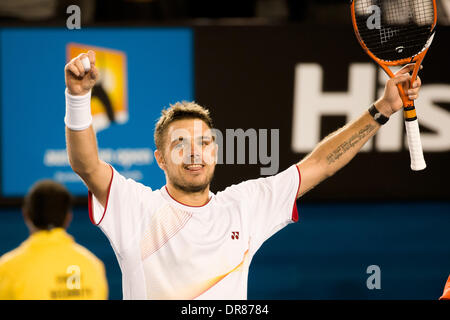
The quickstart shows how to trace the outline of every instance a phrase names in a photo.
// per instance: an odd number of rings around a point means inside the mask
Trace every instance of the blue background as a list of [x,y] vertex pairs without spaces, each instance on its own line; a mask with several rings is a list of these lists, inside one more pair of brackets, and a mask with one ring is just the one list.
[[[448,244],[448,231],[450,227],[450,202],[406,203],[367,203],[361,204],[349,203],[303,204],[298,200],[300,219],[298,223],[289,225],[269,239],[260,249],[255,256],[250,267],[248,299],[427,299],[436,300],[441,296],[450,268],[450,252]],[[75,209],[73,221],[68,230],[74,237],[76,241],[86,247],[99,257],[105,264],[110,290],[110,299],[122,299],[121,273],[113,251],[107,239],[99,229],[90,223],[87,209]],[[19,210],[0,210],[0,255],[16,247],[29,235]],[[378,265],[381,270],[381,290],[368,290],[365,283],[370,275],[365,271],[369,265]]]
[[[30,186],[37,180],[43,178],[53,178],[55,170],[61,171],[61,167],[46,167],[43,162],[45,149],[65,149],[64,119],[65,109],[65,97],[64,66],[66,62],[66,44],[71,42],[124,51],[127,57],[129,121],[124,125],[115,125],[98,133],[99,148],[150,148],[154,151],[153,132],[154,125],[163,107],[180,100],[192,100],[194,96],[193,75],[192,29],[184,28],[162,28],[96,29],[91,28],[87,31],[69,31],[65,29],[45,28],[40,29],[0,29],[1,58],[0,73],[2,86],[1,91],[2,121],[1,125],[2,161],[2,196],[20,196],[25,194]],[[144,176],[143,183],[154,188],[164,185],[164,175],[154,162],[150,165],[139,167]],[[81,182],[65,184],[74,194],[86,195],[86,188]],[[65,167],[66,171],[71,172],[70,167]]]

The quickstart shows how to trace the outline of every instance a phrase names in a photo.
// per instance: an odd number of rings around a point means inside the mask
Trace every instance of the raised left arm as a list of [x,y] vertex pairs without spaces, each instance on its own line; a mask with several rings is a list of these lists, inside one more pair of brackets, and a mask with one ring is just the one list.
[[[297,198],[313,188],[322,181],[333,175],[350,161],[359,151],[370,138],[377,132],[381,125],[376,122],[369,112],[365,111],[360,117],[334,132],[325,138],[315,147],[313,151],[297,164],[302,178]],[[402,108],[402,101],[398,92],[397,84],[402,84],[410,99],[413,100],[417,98],[421,83],[418,76],[411,89],[409,85],[411,77],[408,72],[413,69],[413,65],[407,65],[398,71],[393,78],[388,80],[386,84],[383,96],[375,102],[375,108],[385,116],[388,117]]]

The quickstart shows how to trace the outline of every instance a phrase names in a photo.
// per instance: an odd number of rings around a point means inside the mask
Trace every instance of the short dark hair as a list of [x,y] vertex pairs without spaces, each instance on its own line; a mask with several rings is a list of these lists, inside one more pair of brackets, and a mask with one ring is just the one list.
[[50,229],[56,227],[63,227],[68,213],[72,207],[73,203],[73,197],[64,186],[52,180],[46,179],[35,183],[30,189],[24,200],[24,204],[23,206],[24,212],[36,228],[41,229]]

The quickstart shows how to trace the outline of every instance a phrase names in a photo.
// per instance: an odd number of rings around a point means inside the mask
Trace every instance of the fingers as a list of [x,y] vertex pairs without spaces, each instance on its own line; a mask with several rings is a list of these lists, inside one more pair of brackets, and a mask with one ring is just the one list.
[[80,77],[80,73],[78,69],[74,64],[70,63],[66,66],[67,71],[68,70],[77,77]]
[[89,50],[87,54],[90,62],[92,66],[94,64],[95,66],[95,52],[91,50]]
[[406,84],[410,83],[411,79],[411,75],[408,73],[404,73],[400,74],[396,73],[396,75],[391,79],[389,80],[395,85],[402,84]]
[[421,80],[419,76],[418,75],[412,85],[412,88],[418,88],[420,87],[422,83],[421,84]]
[[91,50],[89,50],[85,56],[80,57],[81,61],[86,72],[89,72],[91,69],[95,64],[95,52]]
[[84,77],[85,73],[85,70],[83,65],[80,59],[75,59],[73,63],[78,70],[79,71],[79,75],[80,77]]
[[413,88],[408,89],[407,93],[408,97],[410,100],[414,100],[418,98],[420,88],[421,84],[421,80],[419,76],[417,76],[416,80],[413,82],[412,87]]
[[419,76],[418,75],[416,79],[412,84],[412,86],[410,86],[411,79],[411,75],[409,73],[405,73],[403,74],[397,75],[393,78],[391,80],[394,85],[402,84],[404,88],[406,94],[410,100],[414,100],[418,98],[419,92],[421,85],[421,80]]
[[92,80],[96,80],[98,78],[99,72],[97,68],[96,69],[95,65],[92,65],[91,72],[90,71],[90,76]]
[[419,95],[419,91],[422,83],[420,78],[418,75],[411,85],[411,75],[408,73],[396,73],[396,75],[391,79],[390,80],[392,84],[397,85],[401,84],[403,88],[404,92],[407,96],[409,100],[415,100],[417,99]]
[[396,75],[405,74],[410,72],[413,71],[415,64],[416,63],[411,63],[409,64],[408,64],[404,66],[399,70],[394,74]]
[[[74,58],[68,63],[67,68],[68,70],[78,77],[84,77],[91,70],[95,67],[95,52],[89,49],[88,53],[83,53]],[[98,70],[96,68],[96,74],[90,74],[93,79],[97,78],[98,74]]]

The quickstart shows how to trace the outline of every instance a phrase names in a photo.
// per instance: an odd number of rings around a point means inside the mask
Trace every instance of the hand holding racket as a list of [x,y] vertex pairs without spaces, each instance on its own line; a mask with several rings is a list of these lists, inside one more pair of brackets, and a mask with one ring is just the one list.
[[382,114],[388,117],[401,109],[404,105],[403,98],[400,93],[398,88],[401,86],[401,90],[407,95],[408,99],[412,101],[418,98],[419,90],[421,83],[419,75],[413,82],[410,72],[412,72],[416,64],[407,64],[395,73],[387,82],[385,87],[383,96],[376,102],[377,108]]
[[[351,12],[353,25],[357,39],[368,55],[384,69],[391,79],[395,75],[388,67],[395,66],[413,63],[410,88],[416,79],[419,68],[433,39],[437,17],[435,0],[353,0],[351,4]],[[403,104],[408,143],[410,153],[412,170],[422,170],[426,167],[420,137],[419,127],[413,99],[409,98],[402,85],[398,82],[397,86]]]

